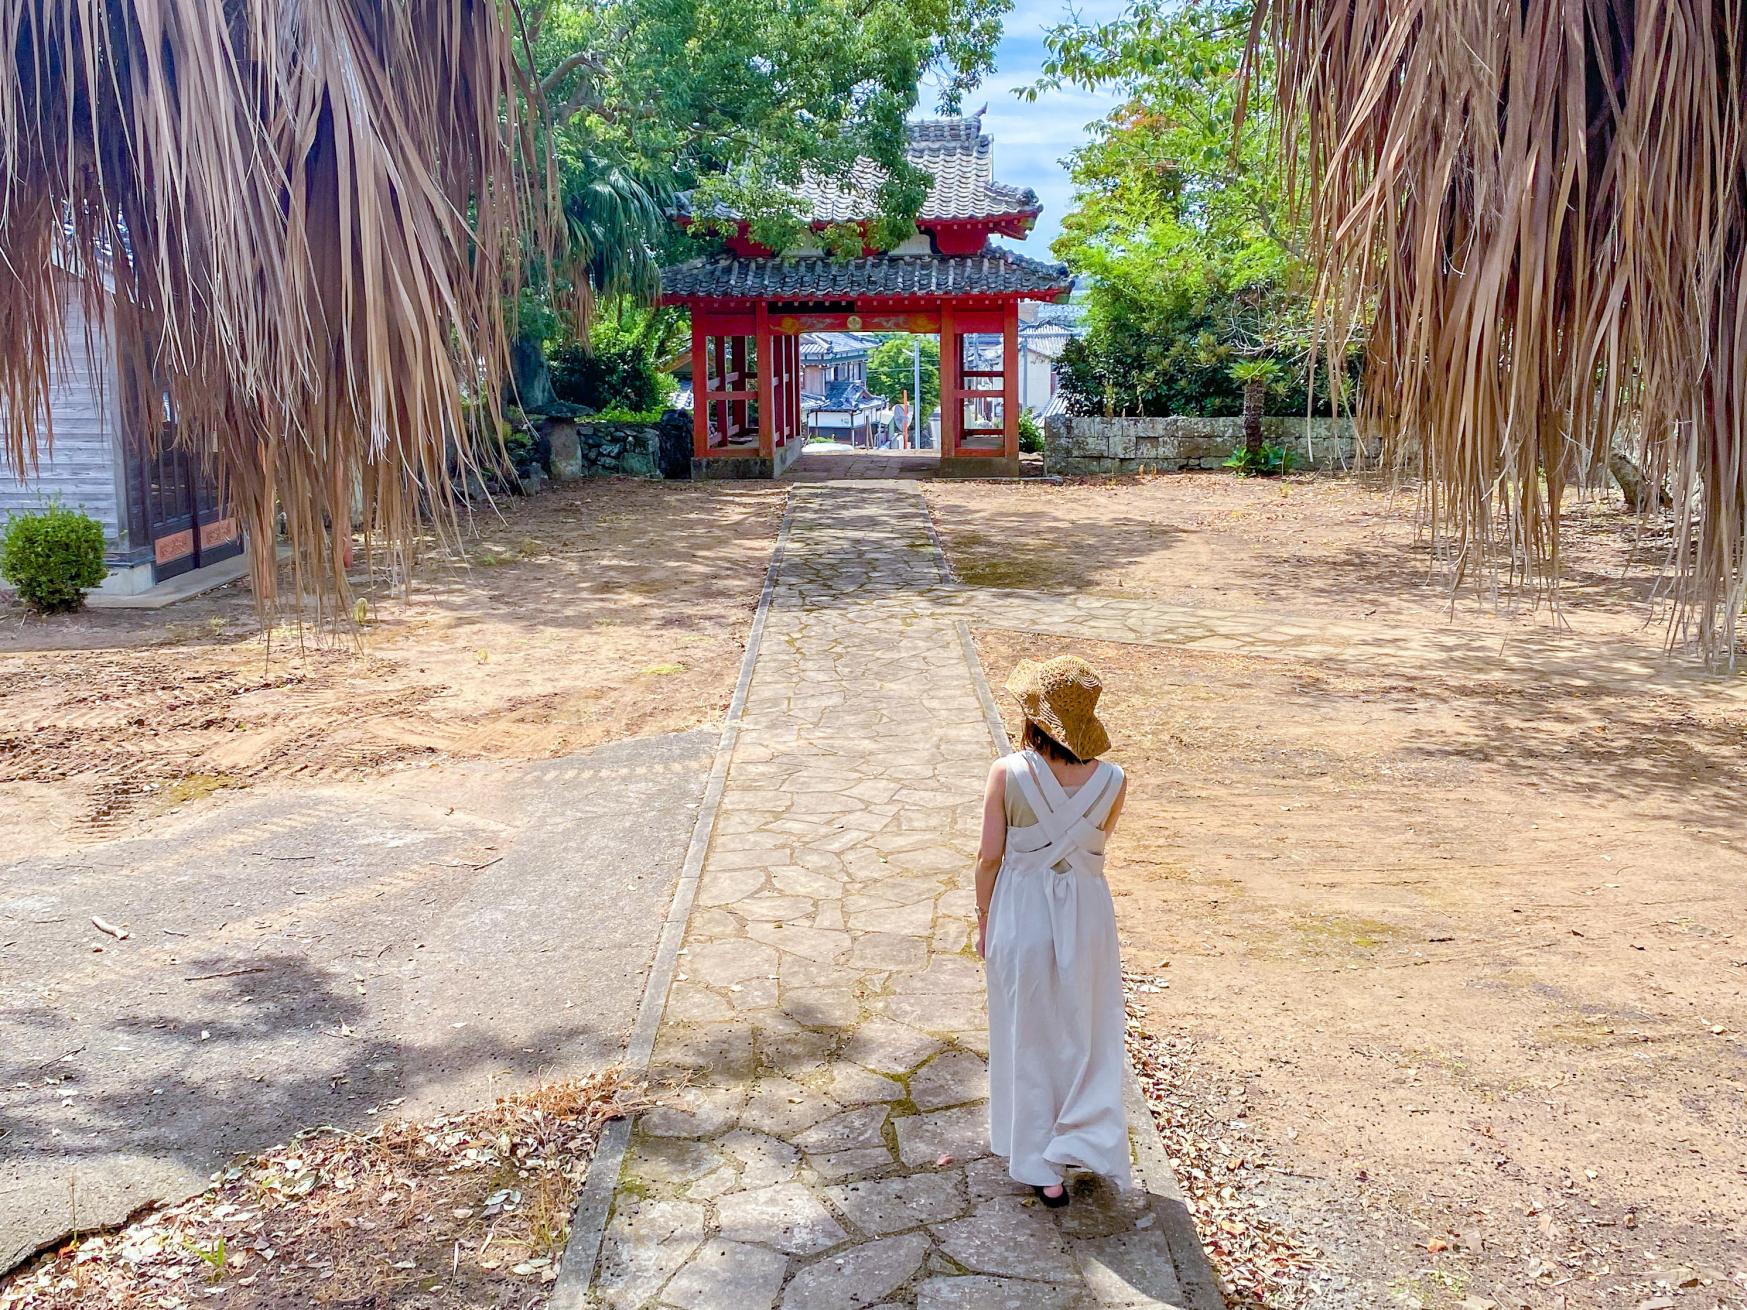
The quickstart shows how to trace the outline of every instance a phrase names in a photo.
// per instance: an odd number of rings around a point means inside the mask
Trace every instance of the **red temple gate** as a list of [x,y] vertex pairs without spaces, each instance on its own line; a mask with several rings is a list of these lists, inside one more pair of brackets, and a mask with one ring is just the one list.
[[[801,402],[800,336],[815,331],[938,333],[941,346],[941,471],[974,475],[1018,472],[1018,326],[1021,301],[1063,299],[1073,285],[1065,270],[991,245],[991,234],[1023,236],[1040,210],[1034,193],[992,181],[989,141],[974,118],[911,124],[910,160],[933,174],[933,184],[917,221],[919,235],[892,252],[843,260],[812,251],[779,256],[752,243],[743,224],[727,254],[679,265],[663,275],[663,302],[687,305],[692,315],[694,476],[776,476],[798,453],[804,438]],[[868,195],[811,185],[800,194],[813,205],[813,226],[868,220],[875,214]],[[1001,341],[1000,366],[992,369],[972,339],[993,336]]]

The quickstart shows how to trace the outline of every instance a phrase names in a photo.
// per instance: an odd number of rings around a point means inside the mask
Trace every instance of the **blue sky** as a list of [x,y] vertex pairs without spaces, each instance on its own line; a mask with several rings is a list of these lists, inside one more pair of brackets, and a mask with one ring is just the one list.
[[[998,51],[998,70],[964,100],[967,113],[987,100],[984,128],[994,139],[994,173],[999,180],[1034,188],[1044,207],[1035,229],[1018,248],[1035,258],[1049,258],[1048,245],[1059,233],[1062,218],[1071,206],[1072,188],[1063,160],[1084,139],[1086,125],[1105,116],[1117,98],[1105,91],[1089,93],[1075,88],[1042,94],[1034,104],[1014,97],[1013,88],[1031,84],[1039,74],[1045,54],[1043,31],[1069,16],[1069,0],[1018,0],[1006,19],[1004,36]],[[1081,0],[1072,7],[1083,19],[1108,22],[1122,11],[1124,0]]]

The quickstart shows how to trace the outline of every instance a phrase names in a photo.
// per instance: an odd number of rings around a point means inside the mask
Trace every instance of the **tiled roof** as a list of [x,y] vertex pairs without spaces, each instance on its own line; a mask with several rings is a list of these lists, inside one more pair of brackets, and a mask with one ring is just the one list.
[[[909,124],[908,162],[933,175],[928,194],[917,216],[919,222],[985,218],[1037,212],[1042,207],[1033,189],[1009,185],[992,179],[992,139],[981,131],[981,116],[928,120]],[[876,216],[880,212],[877,195],[885,177],[884,169],[864,157],[856,162],[847,179],[804,177],[794,192],[810,211],[806,216],[812,222],[847,222]]]
[[824,395],[806,395],[802,397],[803,409],[854,412],[867,409],[879,409],[885,405],[885,397],[872,394],[861,381],[852,379],[839,381],[831,385]]
[[[979,218],[1036,211],[1041,207],[1034,191],[998,182],[992,178],[992,139],[981,131],[981,117],[919,121],[909,125],[908,162],[932,175],[931,185],[918,217],[919,221]],[[859,161],[850,190],[826,181],[802,183],[801,196],[812,203],[814,221],[843,221],[868,217],[878,212],[876,196],[884,174],[870,161]]]
[[1036,260],[994,246],[975,256],[887,255],[842,260],[829,257],[748,258],[725,256],[698,259],[663,270],[662,291],[668,300],[719,299],[830,300],[877,296],[936,295],[1017,295],[1043,299],[1066,290],[1073,282],[1064,266]]
[[874,343],[871,338],[865,338],[858,334],[829,332],[804,334],[801,339],[801,359],[811,362],[859,358],[868,354]]

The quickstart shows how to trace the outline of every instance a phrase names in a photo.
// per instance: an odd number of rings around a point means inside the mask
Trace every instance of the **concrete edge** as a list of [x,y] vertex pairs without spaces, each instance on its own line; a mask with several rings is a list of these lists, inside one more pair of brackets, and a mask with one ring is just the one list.
[[[1137,1178],[1153,1199],[1154,1221],[1165,1237],[1179,1285],[1185,1295],[1184,1310],[1223,1310],[1225,1302],[1172,1169],[1168,1151],[1158,1130],[1132,1063],[1125,1060],[1125,1100]],[[955,620],[963,655],[997,754],[1005,754],[1012,746],[976,651],[968,620]]]
[[208,566],[194,569],[136,592],[103,591],[100,587],[87,593],[85,603],[88,608],[107,610],[156,610],[206,593],[246,577],[252,566],[252,556],[246,552]]
[[[622,1063],[632,1073],[646,1072],[674,974],[721,801],[777,578],[786,552],[793,516],[792,498],[785,508],[747,642],[742,663],[668,915],[665,920]],[[585,1310],[634,1122],[629,1117],[609,1122],[600,1139],[572,1211],[570,1230],[548,1304],[550,1310]]]
[[[928,536],[934,548],[936,573],[941,584],[946,586],[961,585],[935,521],[924,490],[918,482],[915,495],[920,502]],[[979,693],[983,686],[979,683]],[[996,722],[1000,721],[997,713]]]

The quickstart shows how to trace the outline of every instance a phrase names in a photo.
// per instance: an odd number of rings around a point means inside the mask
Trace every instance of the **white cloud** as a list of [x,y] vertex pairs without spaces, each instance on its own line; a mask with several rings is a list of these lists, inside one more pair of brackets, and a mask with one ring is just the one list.
[[1062,217],[1071,209],[1073,188],[1064,160],[1086,139],[1086,126],[1104,117],[1118,100],[1114,95],[1076,89],[1042,93],[1034,104],[1022,101],[1006,93],[1008,85],[1028,85],[1035,77],[1035,71],[1008,80],[1005,73],[989,84],[989,106],[983,125],[994,141],[994,167],[997,179],[1034,188],[1045,209],[1024,248],[1036,257],[1047,257],[1047,246],[1059,232]]
[[[1111,92],[1069,88],[1041,93],[1034,103],[1015,97],[1013,89],[1032,85],[1041,74],[1044,31],[1075,16],[1086,21],[1107,21],[1120,15],[1125,0],[1018,0],[1005,19],[997,70],[976,95],[986,94],[989,107],[983,122],[995,143],[995,172],[1000,179],[1035,189],[1045,210],[1022,248],[1035,257],[1044,257],[1072,203],[1072,186],[1064,161],[1086,138],[1086,126],[1103,118],[1119,100]],[[980,100],[967,97],[967,108],[974,108]]]
[[[1085,21],[1108,21],[1119,16],[1125,0],[1016,0],[1015,8],[1006,16],[996,71],[964,99],[966,113],[987,100],[984,128],[994,139],[996,178],[1035,189],[1044,207],[1036,227],[1021,248],[1034,257],[1048,258],[1048,245],[1060,231],[1061,218],[1072,208],[1072,185],[1064,160],[1086,139],[1087,126],[1104,118],[1119,101],[1114,93],[1072,87],[1041,93],[1034,103],[1015,97],[1014,90],[1033,85],[1040,76],[1045,51],[1043,37],[1047,28],[1076,16]],[[928,104],[931,93],[924,91],[923,102]]]

